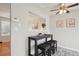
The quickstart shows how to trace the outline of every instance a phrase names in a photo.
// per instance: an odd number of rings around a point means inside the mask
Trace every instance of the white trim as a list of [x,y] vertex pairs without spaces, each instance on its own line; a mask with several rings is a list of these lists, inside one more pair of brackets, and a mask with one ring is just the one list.
[[67,47],[61,45],[57,45],[60,47],[71,50],[79,52],[79,50]]

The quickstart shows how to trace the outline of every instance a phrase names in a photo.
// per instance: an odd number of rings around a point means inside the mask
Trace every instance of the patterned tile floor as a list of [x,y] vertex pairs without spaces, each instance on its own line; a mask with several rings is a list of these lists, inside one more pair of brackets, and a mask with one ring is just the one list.
[[[72,50],[60,47],[57,47],[57,53],[56,51],[53,55],[52,53],[52,56],[79,56],[79,52]],[[34,54],[34,50],[33,49],[31,54]],[[39,49],[39,51],[40,51],[40,50]]]
[[57,52],[54,52],[56,53],[51,56],[79,56],[79,52],[67,49],[60,47],[58,47]]

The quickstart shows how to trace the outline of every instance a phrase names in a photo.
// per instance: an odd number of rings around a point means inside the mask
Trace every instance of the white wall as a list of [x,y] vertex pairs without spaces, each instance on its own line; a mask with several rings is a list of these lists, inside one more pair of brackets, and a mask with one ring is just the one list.
[[[36,31],[30,31],[29,28],[30,24],[29,26],[29,20],[32,19],[27,10],[26,9],[31,5],[29,4],[30,5],[26,4],[12,4],[11,7],[11,16],[12,20],[11,27],[11,55],[14,56],[23,56],[28,54],[28,41],[27,37],[31,35],[35,35],[40,32],[44,32],[45,31],[38,31],[40,30]],[[17,20],[20,20],[15,22],[14,20],[16,20],[13,18],[17,18]],[[49,28],[48,30],[48,25],[47,27],[47,31],[46,32],[48,32]],[[49,17],[46,17],[46,21],[48,18]],[[35,10],[32,11],[37,12],[37,10],[33,11]],[[33,4],[31,7],[33,8]],[[50,24],[48,22],[45,23]],[[40,14],[42,13],[37,13]],[[32,10],[31,8],[30,10]]]
[[[40,11],[38,6],[35,5],[37,4],[12,4],[11,8],[12,14],[11,12],[12,17],[11,15],[12,20],[11,27],[11,36],[12,34],[11,39],[11,55],[14,56],[22,56],[27,55],[28,49],[28,41],[27,37],[31,35],[35,35],[40,32],[45,32],[43,31],[41,31],[37,30],[39,31],[29,30],[30,25],[27,24],[29,24],[29,20],[33,19],[32,18],[28,12],[29,10],[35,13],[36,14],[41,16],[46,19],[47,26],[47,30],[46,32],[50,33],[49,32],[53,34],[54,36],[54,40],[55,38],[58,42],[58,46],[59,45],[70,48],[74,49],[79,50],[79,46],[78,48],[79,42],[79,38],[78,40],[79,36],[78,37],[79,33],[79,15],[78,17],[79,13],[78,11],[79,9],[75,10],[72,10],[71,13],[62,15],[53,15],[49,16],[44,14],[42,10],[42,12]],[[69,18],[73,18],[71,17],[75,18],[76,22],[76,27],[74,28],[65,28],[67,27],[61,28],[56,28],[56,20],[64,20]],[[16,18],[20,21],[17,22],[13,21],[15,17]]]
[[[79,43],[79,8],[77,9],[71,10],[69,14],[57,15],[51,15],[50,18],[50,27],[51,33],[55,34],[54,35],[54,40],[55,38],[58,42],[58,45],[62,45],[61,46],[73,49],[79,50],[79,45],[78,47]],[[65,27],[61,28],[57,28],[56,25],[56,20],[65,20],[70,18],[75,18],[76,24],[75,28],[67,28]]]

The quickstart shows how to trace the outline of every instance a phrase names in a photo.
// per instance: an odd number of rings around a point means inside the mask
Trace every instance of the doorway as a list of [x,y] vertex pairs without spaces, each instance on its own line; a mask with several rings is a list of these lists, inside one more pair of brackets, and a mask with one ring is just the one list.
[[8,3],[0,3],[0,56],[10,56],[11,54],[11,29],[10,28],[11,26],[10,23],[11,25],[10,21],[11,23],[10,18],[10,4]]

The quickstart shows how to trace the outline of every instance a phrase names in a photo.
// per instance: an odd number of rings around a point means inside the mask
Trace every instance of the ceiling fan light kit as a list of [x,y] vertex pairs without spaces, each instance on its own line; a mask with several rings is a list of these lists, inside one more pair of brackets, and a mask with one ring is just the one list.
[[67,10],[59,10],[59,14],[62,14],[67,13]]
[[59,14],[69,13],[70,11],[69,12],[68,8],[74,7],[79,5],[79,3],[75,3],[68,6],[67,7],[65,3],[60,3],[59,6],[59,8],[52,10],[49,11],[58,11],[56,14],[56,15]]

